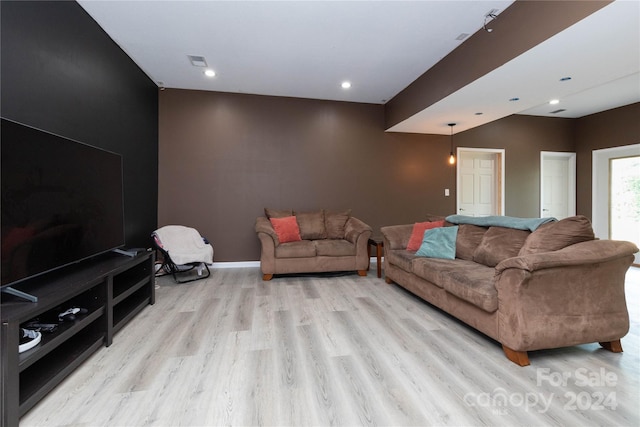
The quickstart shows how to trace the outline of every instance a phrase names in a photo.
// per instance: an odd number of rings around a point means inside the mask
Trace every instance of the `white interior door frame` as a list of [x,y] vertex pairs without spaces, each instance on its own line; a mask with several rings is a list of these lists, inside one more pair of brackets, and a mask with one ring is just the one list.
[[540,218],[547,216],[543,211],[543,204],[545,199],[544,188],[544,163],[546,159],[567,159],[569,168],[568,173],[567,212],[569,216],[574,216],[576,213],[576,152],[561,152],[541,151],[540,170]]
[[[496,163],[496,172],[495,176],[497,189],[496,194],[497,195],[496,206],[497,215],[505,215],[505,183],[506,179],[505,174],[505,149],[477,148],[461,147],[457,147],[456,152],[457,159],[460,160],[462,152],[474,152],[491,153],[495,155]],[[459,190],[461,187],[460,162],[456,160],[456,213],[458,213],[460,208],[461,200],[460,201],[461,193]]]
[[592,156],[592,225],[596,237],[603,239],[609,239],[609,205],[610,201],[609,186],[609,161],[613,158],[636,156],[640,155],[640,144],[630,145],[597,150],[593,150]]

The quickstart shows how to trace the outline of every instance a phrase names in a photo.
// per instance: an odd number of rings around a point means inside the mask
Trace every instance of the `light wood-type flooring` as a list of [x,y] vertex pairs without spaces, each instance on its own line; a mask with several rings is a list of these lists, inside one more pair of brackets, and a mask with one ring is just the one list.
[[362,425],[417,426],[438,425],[473,426],[559,425],[564,426],[640,425],[640,269],[631,269],[627,276],[627,298],[632,320],[630,333],[622,339],[624,354],[613,354],[593,344],[530,353],[531,366],[520,368],[506,359],[499,344],[394,285],[388,285],[371,270],[366,278],[353,275],[278,277],[264,283],[258,268],[215,268],[208,280],[178,285],[168,277],[158,278],[156,305],[148,307],[117,334],[111,347],[101,349],[20,420],[20,426],[233,426]]

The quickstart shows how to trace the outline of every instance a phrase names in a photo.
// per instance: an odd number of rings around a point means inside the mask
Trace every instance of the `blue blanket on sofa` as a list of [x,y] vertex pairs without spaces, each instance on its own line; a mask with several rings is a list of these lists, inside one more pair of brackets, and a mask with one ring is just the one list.
[[495,226],[524,230],[535,231],[539,226],[549,222],[553,222],[557,219],[552,217],[542,218],[523,218],[504,216],[491,216],[475,217],[459,215],[449,215],[444,219],[448,222],[454,224],[469,224],[486,227]]

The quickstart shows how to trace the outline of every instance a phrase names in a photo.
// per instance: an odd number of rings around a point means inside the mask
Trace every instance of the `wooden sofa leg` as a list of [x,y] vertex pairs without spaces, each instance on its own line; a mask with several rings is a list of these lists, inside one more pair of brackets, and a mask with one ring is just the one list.
[[264,281],[268,281],[272,279],[273,278],[273,274],[263,274],[262,280]]
[[507,358],[511,361],[521,366],[526,366],[530,365],[528,355],[526,351],[516,351],[504,345],[502,345],[503,350]]
[[388,284],[392,284],[394,283],[393,280],[388,277],[385,276],[385,282]]
[[618,340],[607,342],[600,342],[599,344],[605,349],[612,352],[617,353],[623,352],[623,351],[620,340],[618,338]]
[[367,270],[358,270],[358,275],[361,276],[367,276]]

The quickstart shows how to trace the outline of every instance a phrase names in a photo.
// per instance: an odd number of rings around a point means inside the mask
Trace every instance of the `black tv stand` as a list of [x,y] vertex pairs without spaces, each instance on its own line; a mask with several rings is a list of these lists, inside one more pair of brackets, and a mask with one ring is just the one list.
[[4,293],[18,297],[34,303],[38,301],[38,297],[30,294],[8,286],[1,289],[1,292]]
[[[148,305],[155,303],[155,277],[154,273],[155,253],[151,251],[144,251],[132,257],[126,257],[108,254],[98,259],[77,264],[21,283],[21,289],[37,298],[37,302],[26,302],[10,294],[2,293],[0,345],[1,365],[1,427],[17,426],[21,417],[102,346],[110,346],[114,336],[130,320]],[[54,332],[48,333],[43,332],[41,342],[34,347],[22,353],[18,352],[20,327],[37,318],[42,323],[59,323]],[[78,314],[73,321],[58,322],[58,313],[72,307],[82,307],[87,309],[86,313]]]

